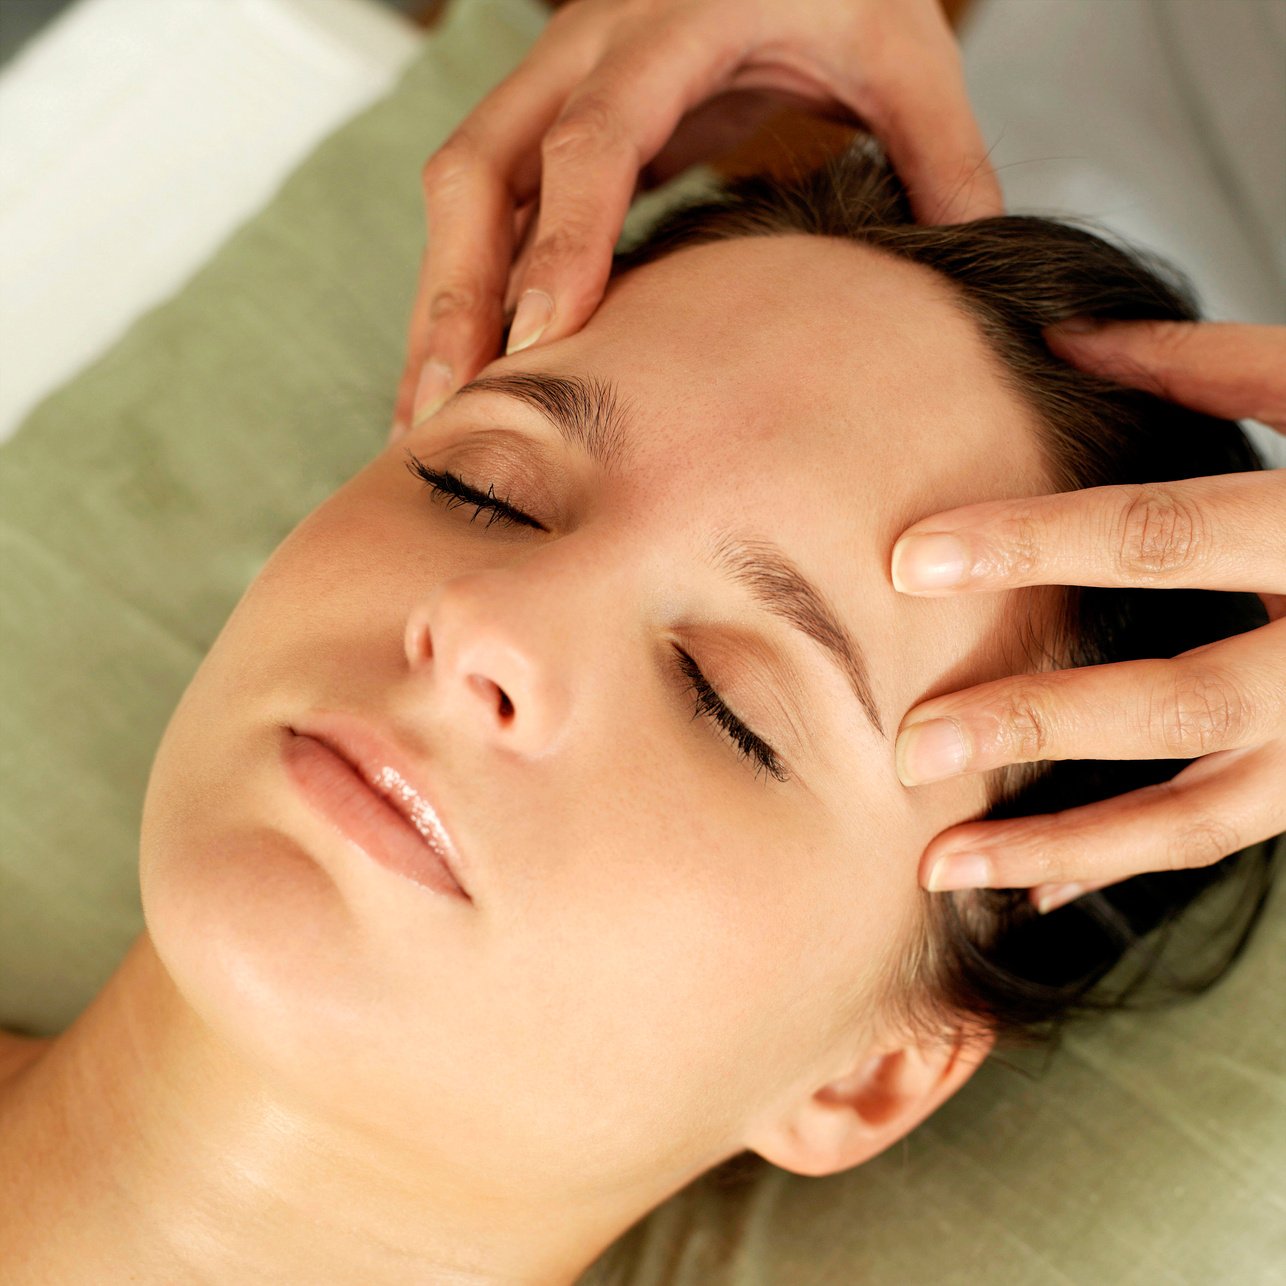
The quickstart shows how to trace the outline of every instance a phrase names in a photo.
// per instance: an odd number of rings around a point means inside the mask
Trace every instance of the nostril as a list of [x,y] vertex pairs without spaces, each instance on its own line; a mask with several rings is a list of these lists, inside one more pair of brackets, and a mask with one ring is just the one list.
[[502,717],[508,718],[513,714],[514,708],[512,703],[502,688],[484,676],[477,674],[471,674],[468,681],[482,694],[492,699],[497,693],[499,697],[499,710]]

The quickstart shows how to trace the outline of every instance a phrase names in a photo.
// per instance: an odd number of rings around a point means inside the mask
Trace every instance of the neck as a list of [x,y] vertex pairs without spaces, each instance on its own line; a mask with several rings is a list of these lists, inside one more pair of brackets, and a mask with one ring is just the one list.
[[0,1232],[10,1283],[195,1280],[241,1284],[251,1263],[262,1280],[383,1283],[430,1281],[447,1286],[561,1286],[574,1280],[612,1241],[661,1199],[590,1211],[548,1193],[506,1204],[467,1194],[467,1164],[452,1175],[434,1174],[429,1159],[385,1137],[326,1119],[251,1069],[183,1002],[144,932],[91,1006],[57,1039],[32,1043],[0,1082]]

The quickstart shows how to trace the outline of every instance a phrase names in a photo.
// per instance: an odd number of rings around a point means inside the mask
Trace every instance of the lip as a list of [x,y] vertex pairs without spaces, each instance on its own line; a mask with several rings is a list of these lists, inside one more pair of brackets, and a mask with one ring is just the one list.
[[412,762],[381,732],[357,717],[336,712],[318,712],[288,726],[282,754],[288,771],[310,806],[376,862],[417,883],[453,897],[474,900],[460,875],[462,865],[457,847]]

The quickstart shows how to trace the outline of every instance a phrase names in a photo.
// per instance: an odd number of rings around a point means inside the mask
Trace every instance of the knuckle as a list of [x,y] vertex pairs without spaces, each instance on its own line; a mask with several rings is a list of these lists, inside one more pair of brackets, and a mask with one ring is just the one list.
[[434,292],[429,302],[428,315],[430,322],[437,324],[472,315],[480,310],[482,299],[481,292],[473,285],[467,282],[459,281],[447,285]]
[[1006,821],[1002,847],[997,847],[994,840],[988,849],[996,887],[1032,886],[1038,883],[1059,882],[1059,875],[1065,855],[1056,837],[1034,826],[1021,826],[1017,823],[1026,819]]
[[1214,670],[1184,670],[1165,695],[1158,720],[1161,744],[1175,757],[1193,757],[1241,744],[1253,721],[1250,706],[1237,685]]
[[1171,840],[1167,854],[1169,869],[1177,871],[1209,866],[1237,850],[1241,846],[1235,828],[1225,821],[1207,814],[1192,818],[1176,832]]
[[606,98],[600,95],[588,95],[570,106],[545,134],[541,144],[542,158],[547,161],[576,160],[582,157],[617,147],[624,140],[624,129],[618,112]]
[[421,175],[422,186],[426,196],[432,196],[455,189],[477,166],[479,157],[467,134],[457,130],[428,159],[422,168]]
[[1007,578],[1026,579],[1038,570],[1042,561],[1041,525],[1032,512],[1020,512],[1006,520],[997,533],[995,563],[995,570]]
[[1030,688],[1020,687],[1005,693],[997,709],[997,749],[1006,759],[1037,760],[1046,758],[1050,743],[1049,719],[1041,704],[1041,692]]
[[564,265],[583,257],[592,242],[592,235],[582,223],[564,217],[563,222],[549,230],[532,248],[528,265],[526,281],[543,281],[555,277]]
[[1121,511],[1117,544],[1119,570],[1129,578],[1169,579],[1192,568],[1205,553],[1207,533],[1200,509],[1179,493],[1165,488],[1145,487],[1133,491]]
[[1167,366],[1176,366],[1188,358],[1191,345],[1198,332],[1198,327],[1190,322],[1162,322],[1154,325],[1149,336],[1155,358],[1161,363]]
[[1032,885],[1039,883],[1044,884],[1064,883],[1074,878],[1073,872],[1076,868],[1075,855],[1060,844],[1047,843],[1029,855],[1028,863],[1033,873],[1025,878]]
[[1061,883],[1073,878],[1084,848],[1078,850],[1069,830],[1060,830],[1058,825],[1066,815],[1058,813],[1041,818],[1016,819],[1012,829],[1006,833],[1006,855],[1015,873],[1022,872],[1016,882],[1029,886],[1044,883]]

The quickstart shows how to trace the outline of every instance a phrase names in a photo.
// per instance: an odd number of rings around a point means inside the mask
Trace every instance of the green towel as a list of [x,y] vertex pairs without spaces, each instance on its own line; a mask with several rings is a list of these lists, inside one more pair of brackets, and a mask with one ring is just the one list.
[[[260,214],[249,221],[175,297],[142,318],[110,352],[39,406],[0,452],[0,594],[4,623],[0,687],[0,1026],[40,1035],[61,1031],[100,989],[143,924],[136,877],[141,803],[153,753],[176,701],[238,598],[285,533],[382,447],[400,371],[423,238],[420,167],[469,107],[518,62],[546,19],[538,0],[458,0],[393,92],[321,144]],[[1262,929],[1228,980],[1199,1001],[1161,1014],[1117,1017],[1070,1040],[1045,1072],[993,1062],[903,1143],[851,1173],[812,1180],[767,1167],[738,1187],[702,1178],[631,1229],[583,1278],[584,1286],[1067,1286],[1286,1282],[1286,910],[1277,894]],[[626,235],[710,174],[698,170],[635,208]],[[75,805],[49,791],[56,779]]]

